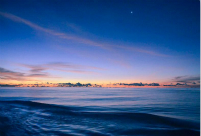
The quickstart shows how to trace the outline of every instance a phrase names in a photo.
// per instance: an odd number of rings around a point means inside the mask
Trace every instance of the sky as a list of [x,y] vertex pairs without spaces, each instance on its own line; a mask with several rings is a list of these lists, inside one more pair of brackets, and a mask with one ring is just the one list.
[[69,1],[61,0],[0,0],[0,83],[14,84],[19,83],[51,82],[56,83],[72,82],[93,83],[105,84],[112,83],[155,83],[166,84],[177,83],[200,84],[200,4],[199,0],[126,0],[67,0]]

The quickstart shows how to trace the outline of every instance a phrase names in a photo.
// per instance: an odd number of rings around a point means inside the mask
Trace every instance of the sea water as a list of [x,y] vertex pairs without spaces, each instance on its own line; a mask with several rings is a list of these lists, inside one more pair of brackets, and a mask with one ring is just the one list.
[[66,87],[48,88],[16,88],[0,87],[0,136],[47,136],[63,136],[105,136],[138,135],[159,136],[172,135],[193,136],[199,135],[200,131],[200,88],[69,88]]

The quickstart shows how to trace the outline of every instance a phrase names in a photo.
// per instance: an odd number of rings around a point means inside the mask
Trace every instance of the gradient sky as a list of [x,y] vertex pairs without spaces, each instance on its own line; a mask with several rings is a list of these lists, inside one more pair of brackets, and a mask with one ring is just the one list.
[[103,84],[112,82],[113,83],[121,82],[128,83],[138,82],[149,83],[155,82],[164,84],[169,83],[194,83],[199,84],[200,74],[200,4],[199,0],[133,0],[81,0],[19,0],[0,0],[0,7],[0,83],[22,83],[49,82],[66,82],[99,83]]

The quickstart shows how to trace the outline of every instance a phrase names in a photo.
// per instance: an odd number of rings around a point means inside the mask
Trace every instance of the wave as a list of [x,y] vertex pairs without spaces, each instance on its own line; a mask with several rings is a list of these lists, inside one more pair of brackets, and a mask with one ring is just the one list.
[[[22,132],[21,134],[26,134],[26,132],[33,133],[31,132],[40,133],[51,132],[50,134],[62,135],[66,134],[73,135],[79,134],[94,135],[165,135],[199,135],[200,127],[198,123],[188,121],[179,119],[156,115],[148,113],[124,112],[96,112],[84,111],[85,107],[66,106],[42,103],[30,101],[22,101],[16,100],[14,101],[0,101],[0,131],[0,135],[3,134],[10,133],[8,127],[14,129],[15,131]],[[15,130],[17,124],[21,127]]]

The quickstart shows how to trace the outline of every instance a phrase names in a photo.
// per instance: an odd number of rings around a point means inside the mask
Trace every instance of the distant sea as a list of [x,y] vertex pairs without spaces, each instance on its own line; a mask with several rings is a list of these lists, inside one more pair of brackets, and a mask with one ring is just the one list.
[[0,87],[0,136],[80,136],[139,136],[195,136],[200,135],[200,88],[63,88],[30,88]]

